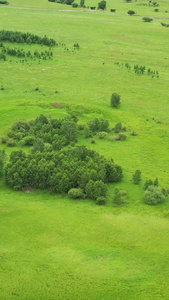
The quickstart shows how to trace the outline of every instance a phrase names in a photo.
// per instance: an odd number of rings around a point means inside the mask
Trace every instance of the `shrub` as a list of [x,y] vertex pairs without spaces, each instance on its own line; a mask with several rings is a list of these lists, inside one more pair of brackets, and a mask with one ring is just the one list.
[[122,196],[119,189],[117,188],[116,187],[115,192],[113,199],[114,204],[119,205],[121,205],[123,203],[122,198]]
[[83,198],[83,190],[79,188],[73,188],[69,190],[68,195],[72,198],[74,199]]
[[113,93],[111,97],[111,106],[115,108],[118,108],[120,104],[120,95],[116,93]]
[[135,14],[135,11],[134,10],[130,10],[126,13],[130,15],[130,16]]
[[73,3],[72,6],[73,8],[77,8],[78,7],[78,3]]
[[123,123],[120,122],[116,123],[116,124],[114,129],[115,133],[119,133],[122,129],[122,124]]
[[144,17],[141,19],[145,22],[152,22],[153,20],[153,19],[148,17]]
[[98,197],[95,201],[96,204],[99,205],[106,205],[106,197],[100,196],[102,197]]
[[123,141],[127,139],[127,136],[125,134],[121,133],[117,136],[116,137],[115,139],[118,141]]
[[102,1],[98,3],[98,9],[105,10],[106,8],[106,2],[107,1],[103,0]]
[[99,138],[100,139],[104,139],[106,137],[107,133],[103,131],[104,132],[98,132],[97,134]]
[[6,142],[7,146],[12,147],[16,146],[17,145],[15,141],[9,138],[9,140],[8,138]]
[[116,12],[116,9],[110,9],[110,12]]
[[100,180],[96,181],[91,180],[87,183],[86,188],[86,193],[87,197],[88,197],[95,200],[99,197],[104,196],[104,197],[106,196],[107,188],[106,184],[105,184],[101,181]]
[[141,180],[141,171],[140,170],[136,170],[134,174],[133,175],[133,180],[134,184],[139,184]]
[[157,205],[164,202],[166,199],[161,189],[162,188],[160,188],[156,186],[152,185],[148,187],[144,194],[144,199],[146,204],[151,205]]

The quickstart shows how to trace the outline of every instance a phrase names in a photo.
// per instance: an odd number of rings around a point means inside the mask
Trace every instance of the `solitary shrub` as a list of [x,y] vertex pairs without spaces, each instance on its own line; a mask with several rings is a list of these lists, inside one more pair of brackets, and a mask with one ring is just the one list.
[[122,129],[122,124],[123,123],[120,122],[116,123],[116,124],[114,129],[115,133],[119,133]]
[[113,93],[111,97],[111,106],[115,108],[118,108],[120,104],[120,95],[116,93]]
[[135,11],[134,10],[130,10],[126,13],[130,15],[130,16],[135,14]]
[[73,2],[72,7],[77,8],[78,7],[78,3],[74,3]]
[[151,187],[150,185],[146,191],[145,190],[144,197],[145,203],[149,205],[157,205],[164,202],[166,199],[163,193],[162,192],[161,188],[157,187],[158,186],[151,185]]
[[83,198],[83,190],[79,188],[73,188],[69,190],[68,195],[72,198],[74,199]]
[[110,12],[116,12],[116,9],[110,9]]
[[142,18],[144,22],[152,22],[153,20],[153,19],[148,17],[144,17]]
[[134,174],[133,175],[133,180],[134,184],[139,184],[141,180],[141,171],[140,170],[136,170]]

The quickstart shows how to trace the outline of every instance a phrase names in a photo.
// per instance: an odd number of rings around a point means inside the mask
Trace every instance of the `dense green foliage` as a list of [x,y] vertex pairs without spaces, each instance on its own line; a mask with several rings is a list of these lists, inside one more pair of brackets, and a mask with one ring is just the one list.
[[83,146],[65,150],[61,150],[56,152],[52,150],[52,147],[46,147],[40,139],[40,143],[36,142],[30,154],[26,155],[23,151],[13,151],[10,157],[10,161],[5,170],[5,178],[7,183],[16,190],[20,190],[25,187],[34,187],[44,189],[48,189],[55,193],[66,193],[73,188],[80,189],[91,199],[96,199],[101,196],[105,196],[107,189],[105,183],[116,182],[120,181],[122,177],[122,168],[116,165],[112,160],[108,160],[98,154],[97,152],[90,150]]
[[0,41],[3,42],[20,43],[35,44],[39,44],[49,46],[49,47],[54,46],[57,44],[55,40],[46,36],[43,37],[43,38],[37,35],[35,35],[31,33],[26,33],[15,31],[1,30],[0,33]]
[[120,101],[120,95],[116,93],[113,93],[111,97],[111,106],[115,108],[118,108],[120,104],[121,99]]
[[157,205],[164,202],[166,199],[160,187],[152,185],[150,185],[147,189],[144,194],[145,203],[149,205]]
[[[75,198],[79,197],[79,191],[82,190],[81,194],[86,193],[86,196],[93,199],[96,199],[101,196],[106,196],[107,187],[104,183],[116,182],[120,181],[123,175],[121,167],[114,164],[113,160],[106,159],[95,151],[90,150],[83,146],[67,149],[62,149],[64,146],[77,141],[77,125],[76,127],[77,118],[73,116],[68,116],[63,119],[56,119],[48,118],[42,114],[34,120],[28,122],[24,121],[18,121],[12,126],[12,130],[8,133],[8,137],[20,142],[20,145],[33,146],[28,155],[22,151],[13,151],[10,157],[10,161],[6,168],[5,177],[7,183],[17,191],[27,186],[46,189],[56,193],[67,193],[71,190],[70,195]],[[92,131],[103,130],[107,130],[109,125],[107,121],[95,119],[90,123]]]

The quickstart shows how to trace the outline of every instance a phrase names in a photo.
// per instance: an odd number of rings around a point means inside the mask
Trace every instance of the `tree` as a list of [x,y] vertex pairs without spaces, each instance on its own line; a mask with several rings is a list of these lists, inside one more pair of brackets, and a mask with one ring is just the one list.
[[106,2],[107,1],[103,0],[102,1],[98,3],[98,9],[105,10],[106,8]]
[[85,3],[85,0],[80,0],[80,7],[84,7]]
[[162,188],[160,188],[156,186],[152,185],[148,187],[144,194],[144,199],[146,204],[151,205],[157,205],[164,202],[166,199],[161,189]]
[[113,93],[111,97],[111,106],[115,108],[118,108],[120,104],[120,95],[116,93]]
[[139,184],[141,180],[141,171],[140,170],[136,170],[134,174],[133,175],[133,180],[134,184]]

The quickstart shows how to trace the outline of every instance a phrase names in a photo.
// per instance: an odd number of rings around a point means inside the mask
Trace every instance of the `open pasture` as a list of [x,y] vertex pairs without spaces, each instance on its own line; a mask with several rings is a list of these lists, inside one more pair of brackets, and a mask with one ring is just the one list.
[[[158,177],[160,186],[165,189],[169,187],[168,179],[169,161],[168,156],[169,134],[169,87],[168,83],[169,73],[169,42],[168,38],[169,28],[161,26],[161,21],[169,25],[168,1],[160,1],[159,12],[155,12],[152,6],[144,6],[145,0],[129,3],[118,0],[107,2],[107,11],[96,11],[73,9],[69,6],[38,0],[11,0],[8,6],[0,5],[0,29],[28,32],[42,36],[46,35],[58,41],[58,46],[52,48],[53,56],[51,60],[24,60],[17,57],[8,56],[6,61],[0,60],[0,87],[4,87],[0,92],[0,136],[5,135],[15,121],[22,119],[31,120],[42,114],[60,119],[72,111],[76,114],[82,124],[97,117],[107,119],[113,128],[118,121],[127,127],[127,139],[122,142],[96,139],[96,143],[91,145],[91,139],[80,138],[77,145],[85,145],[114,160],[123,167],[124,177],[121,183],[110,185],[108,192],[108,203],[106,207],[98,207],[89,200],[72,201],[66,197],[52,196],[47,192],[37,190],[32,193],[16,192],[9,189],[2,181],[0,188],[0,269],[0,298],[6,300],[62,299],[66,300],[105,299],[156,300],[169,298],[168,279],[168,253],[169,249],[168,234],[169,229],[168,216],[168,202],[157,207],[146,206],[143,201],[143,185],[146,179]],[[111,203],[116,185],[127,192],[127,204],[121,207],[116,207]],[[22,48],[26,51],[46,51],[49,47],[37,45],[3,43],[8,47]],[[160,77],[135,74],[133,67],[137,64],[158,72]],[[121,105],[117,110],[110,106],[111,93],[121,94]],[[132,176],[136,169],[141,169],[142,179],[140,185],[133,185]],[[154,22],[148,23],[141,21],[144,16],[152,17]],[[97,6],[97,1],[86,0],[86,6]],[[137,16],[131,16],[127,14],[128,9],[135,9]],[[13,149],[0,145],[9,154]],[[80,49],[74,49],[74,43],[80,44]],[[117,13],[110,13],[110,8],[115,8]],[[137,132],[137,137],[130,136],[133,131]],[[130,65],[130,69],[124,65]]]

